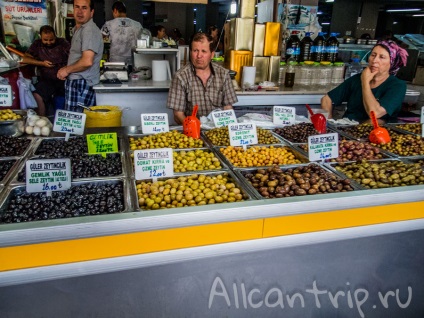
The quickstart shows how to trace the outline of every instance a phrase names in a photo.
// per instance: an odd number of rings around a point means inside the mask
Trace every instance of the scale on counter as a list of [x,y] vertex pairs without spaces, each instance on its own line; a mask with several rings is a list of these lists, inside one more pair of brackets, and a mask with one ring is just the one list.
[[128,76],[128,67],[126,63],[122,62],[105,62],[103,68],[104,68],[104,72],[103,73],[100,77],[101,82],[115,80],[124,81],[128,81],[129,77]]

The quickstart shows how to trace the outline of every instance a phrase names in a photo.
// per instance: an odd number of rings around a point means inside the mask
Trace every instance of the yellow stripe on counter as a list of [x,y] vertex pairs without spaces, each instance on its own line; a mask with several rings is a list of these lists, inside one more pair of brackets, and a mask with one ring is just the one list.
[[242,221],[187,227],[116,235],[72,240],[0,248],[0,271],[14,270],[35,267],[101,259],[106,258],[132,255],[199,246],[231,242],[256,239],[261,238],[263,229],[263,219]]
[[415,202],[380,206],[340,210],[336,210],[325,212],[285,216],[264,219],[264,238],[271,237],[304,233],[353,227],[409,220],[424,218],[424,202]]

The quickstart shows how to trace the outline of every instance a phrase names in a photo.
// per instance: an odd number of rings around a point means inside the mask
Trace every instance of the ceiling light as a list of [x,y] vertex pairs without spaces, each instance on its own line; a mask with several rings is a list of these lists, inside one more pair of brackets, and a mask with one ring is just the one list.
[[408,12],[417,11],[421,11],[421,9],[419,8],[405,8],[401,9],[387,9],[386,12]]
[[330,2],[334,2],[334,0],[326,0],[325,2],[329,3]]
[[318,15],[322,15],[324,13],[322,11],[318,11],[316,14]]
[[230,12],[231,14],[235,14],[237,10],[237,5],[235,1],[236,0],[232,0],[230,8]]
[[423,17],[424,15],[424,14],[414,14],[413,17]]
[[330,22],[323,22],[320,24],[325,25],[330,25]]
[[393,22],[394,25],[399,23],[396,21]]

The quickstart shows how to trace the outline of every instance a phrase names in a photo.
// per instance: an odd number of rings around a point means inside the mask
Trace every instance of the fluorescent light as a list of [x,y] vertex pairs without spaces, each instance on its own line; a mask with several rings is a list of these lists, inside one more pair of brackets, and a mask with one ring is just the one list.
[[399,23],[396,21],[393,22],[394,25]]
[[413,17],[423,17],[424,15],[424,14],[414,14]]
[[418,8],[405,8],[403,9],[387,9],[386,12],[406,12],[419,11],[422,9]]
[[324,23],[320,23],[323,25],[330,25],[330,22],[322,22]]
[[322,15],[324,13],[320,11],[319,12],[318,10],[317,15]]
[[237,5],[235,1],[236,0],[234,0],[231,2],[230,11],[231,14],[235,14],[237,10]]
[[334,2],[334,0],[328,0],[324,1],[328,3],[329,2]]

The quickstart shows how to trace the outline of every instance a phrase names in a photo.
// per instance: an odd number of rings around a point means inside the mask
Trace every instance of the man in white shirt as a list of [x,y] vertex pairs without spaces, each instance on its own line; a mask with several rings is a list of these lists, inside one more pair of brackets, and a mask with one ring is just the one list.
[[124,3],[120,1],[116,1],[112,7],[112,11],[114,19],[106,22],[103,26],[101,30],[104,38],[109,38],[110,42],[110,47],[109,62],[125,62],[128,64],[132,64],[131,48],[137,45],[137,40],[139,37],[143,28],[139,22],[126,17],[126,8]]

